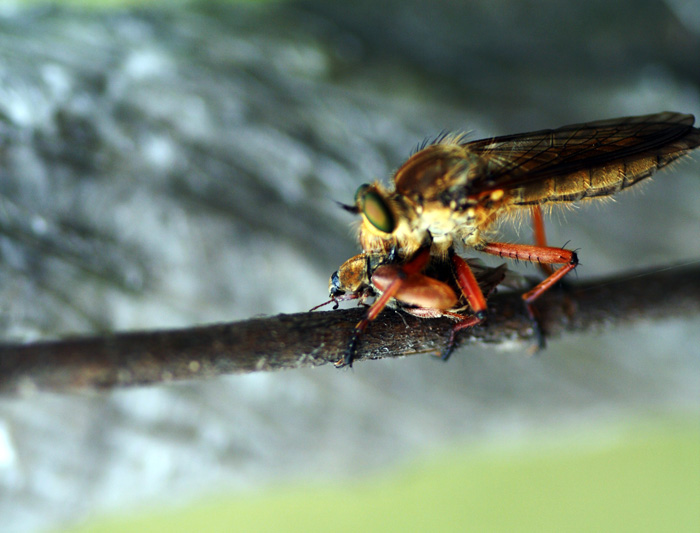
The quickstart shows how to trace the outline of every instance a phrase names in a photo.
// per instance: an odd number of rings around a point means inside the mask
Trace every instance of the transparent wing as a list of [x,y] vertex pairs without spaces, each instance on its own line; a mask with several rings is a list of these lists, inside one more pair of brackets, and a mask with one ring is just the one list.
[[658,114],[614,119],[566,126],[557,129],[505,136],[471,142],[463,145],[469,152],[478,155],[484,163],[479,173],[471,178],[469,185],[470,193],[496,188],[513,189],[553,177],[564,179],[568,176],[584,170],[594,172],[617,162],[633,163],[642,160],[644,165],[626,165],[624,171],[630,183],[634,182],[636,169],[650,175],[649,166],[655,170],[664,166],[700,144],[700,130],[693,127],[694,115],[665,112]]

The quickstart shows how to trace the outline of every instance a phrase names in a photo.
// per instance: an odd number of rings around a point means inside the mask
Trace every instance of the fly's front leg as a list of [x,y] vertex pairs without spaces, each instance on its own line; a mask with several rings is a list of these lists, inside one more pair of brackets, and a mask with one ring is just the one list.
[[343,358],[335,363],[335,367],[352,366],[353,361],[359,339],[371,321],[375,319],[387,305],[391,299],[395,297],[402,288],[409,277],[422,271],[427,264],[430,258],[430,252],[429,247],[419,251],[417,255],[405,264],[396,268],[395,273],[392,277],[391,281],[384,287],[381,295],[368,309],[366,315],[355,327],[350,341],[346,350]]
[[576,252],[560,248],[503,243],[486,243],[479,251],[506,258],[523,260],[545,265],[562,265],[550,275],[532,289],[522,295],[529,315],[535,324],[539,347],[543,349],[545,342],[533,303],[544,293],[578,265],[578,258]]

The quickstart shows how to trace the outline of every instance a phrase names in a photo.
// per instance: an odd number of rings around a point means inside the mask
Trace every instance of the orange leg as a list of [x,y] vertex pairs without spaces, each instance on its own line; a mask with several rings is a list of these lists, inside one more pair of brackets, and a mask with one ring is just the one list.
[[528,292],[524,293],[522,296],[529,314],[537,325],[540,348],[544,346],[544,339],[538,325],[536,312],[532,303],[578,265],[578,258],[575,252],[560,248],[504,243],[487,243],[480,251],[501,257],[528,261],[546,265],[557,264],[561,266],[545,279]]
[[388,303],[400,290],[406,279],[409,275],[421,272],[426,266],[430,258],[430,248],[425,248],[397,271],[397,276],[388,286],[377,300],[372,305],[367,311],[366,316],[355,326],[354,331],[343,358],[335,363],[335,367],[351,366],[356,349],[358,340],[370,322],[374,320],[378,316]]
[[460,315],[451,315],[462,318],[453,326],[448,340],[442,352],[441,357],[443,360],[447,360],[451,354],[454,348],[456,333],[463,329],[477,325],[485,320],[487,313],[486,299],[470,267],[461,257],[453,254],[451,258],[457,282],[462,292],[474,313],[472,316],[464,317]]
[[[547,247],[547,243],[544,222],[540,205],[536,205],[531,208],[532,218],[532,223],[535,245],[539,247]],[[546,276],[552,276],[553,270],[549,264],[540,263],[539,268],[543,271]]]
[[458,284],[474,313],[478,317],[485,318],[486,310],[486,300],[472,271],[466,261],[457,255],[453,254],[451,258],[455,271],[456,279]]
[[460,330],[475,326],[483,322],[485,318],[485,313],[483,317],[473,316],[464,317],[452,327],[448,340],[440,356],[443,361],[448,360],[454,348],[456,335]]

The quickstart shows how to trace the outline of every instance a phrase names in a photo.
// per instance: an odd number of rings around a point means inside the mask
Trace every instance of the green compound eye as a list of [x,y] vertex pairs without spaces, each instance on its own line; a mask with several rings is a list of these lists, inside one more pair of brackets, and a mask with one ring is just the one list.
[[381,195],[372,187],[368,185],[362,185],[357,191],[355,198],[360,211],[373,226],[380,231],[386,233],[391,233],[396,229],[396,224],[394,216],[391,210]]

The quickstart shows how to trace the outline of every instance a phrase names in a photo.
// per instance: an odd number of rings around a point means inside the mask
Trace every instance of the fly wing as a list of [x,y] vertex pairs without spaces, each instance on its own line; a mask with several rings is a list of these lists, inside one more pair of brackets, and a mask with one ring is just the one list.
[[556,129],[486,139],[463,144],[464,150],[479,157],[481,163],[479,172],[471,176],[468,186],[470,195],[494,189],[501,189],[514,193],[513,203],[522,205],[553,201],[572,201],[587,197],[611,194],[636,182],[700,145],[700,129],[693,128],[694,115],[665,112],[658,114],[607,120],[567,126]]

